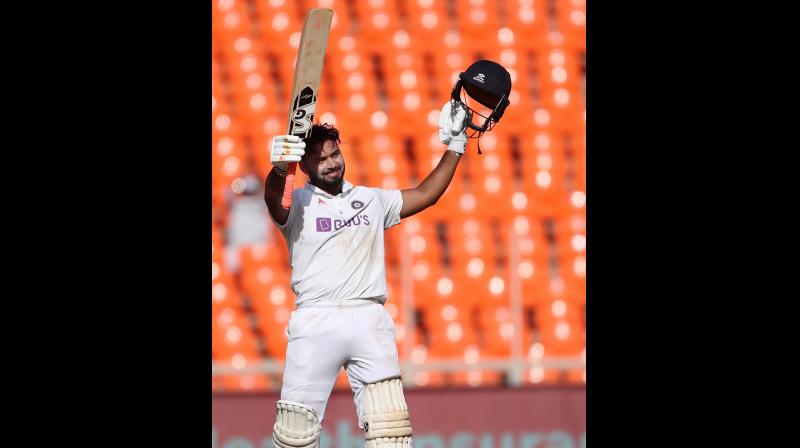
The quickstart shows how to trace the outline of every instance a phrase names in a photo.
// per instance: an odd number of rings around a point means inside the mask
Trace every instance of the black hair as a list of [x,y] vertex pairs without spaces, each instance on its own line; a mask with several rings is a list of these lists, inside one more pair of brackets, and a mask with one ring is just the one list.
[[306,154],[318,143],[331,140],[338,144],[341,143],[339,132],[334,126],[326,123],[320,124],[313,124],[311,132],[308,137],[304,140],[306,144]]

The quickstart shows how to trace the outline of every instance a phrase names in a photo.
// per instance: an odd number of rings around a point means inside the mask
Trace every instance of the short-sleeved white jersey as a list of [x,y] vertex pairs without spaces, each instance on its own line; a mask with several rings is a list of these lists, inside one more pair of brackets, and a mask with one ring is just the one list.
[[400,190],[388,190],[355,186],[345,181],[341,194],[333,196],[309,183],[303,188],[294,190],[292,206],[285,225],[277,225],[287,242],[292,267],[291,286],[296,296],[297,306],[323,300],[336,300],[366,298],[378,298],[383,302],[386,298],[386,281],[384,247],[384,230],[399,223],[403,202]]

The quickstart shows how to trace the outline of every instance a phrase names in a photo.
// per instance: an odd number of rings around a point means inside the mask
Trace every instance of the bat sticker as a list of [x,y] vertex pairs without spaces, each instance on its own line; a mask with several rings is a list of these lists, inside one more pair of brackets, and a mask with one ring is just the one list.
[[291,128],[289,134],[306,138],[312,127],[315,110],[316,101],[316,97],[313,91],[310,87],[305,87],[297,96],[293,104],[294,114],[292,118]]

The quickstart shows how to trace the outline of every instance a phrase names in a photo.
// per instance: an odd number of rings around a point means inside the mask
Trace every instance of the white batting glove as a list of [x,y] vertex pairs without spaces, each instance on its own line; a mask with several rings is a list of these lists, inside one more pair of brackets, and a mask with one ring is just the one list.
[[288,163],[293,162],[299,162],[301,158],[305,153],[304,149],[306,145],[299,136],[287,135],[280,135],[273,138],[270,148],[270,159],[272,164],[282,171],[286,171]]
[[447,149],[455,152],[459,154],[464,154],[467,142],[466,129],[466,109],[461,103],[457,103],[453,101],[448,101],[443,107],[440,113],[439,124],[439,137],[441,142],[448,145]]

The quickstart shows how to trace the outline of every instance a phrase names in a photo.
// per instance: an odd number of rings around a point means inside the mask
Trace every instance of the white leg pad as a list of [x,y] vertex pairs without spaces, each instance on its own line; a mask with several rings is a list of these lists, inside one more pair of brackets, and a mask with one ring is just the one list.
[[317,418],[315,411],[310,407],[302,404],[283,400],[277,401],[277,411],[276,422],[273,429],[273,446],[281,448],[318,448],[321,434],[321,425]]
[[367,385],[362,396],[361,406],[362,418],[365,428],[365,448],[412,448],[412,429],[400,379],[391,379],[384,381]]

